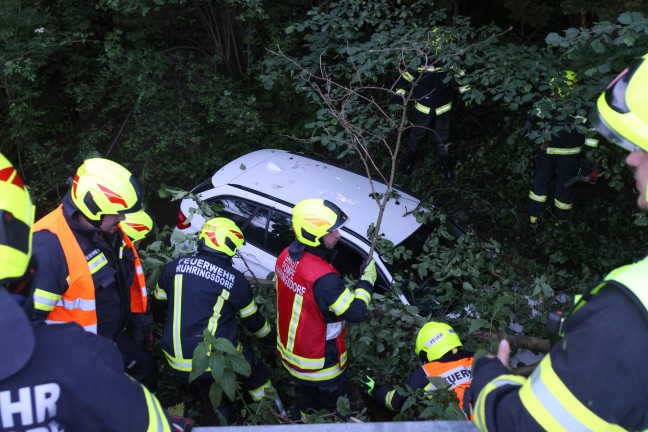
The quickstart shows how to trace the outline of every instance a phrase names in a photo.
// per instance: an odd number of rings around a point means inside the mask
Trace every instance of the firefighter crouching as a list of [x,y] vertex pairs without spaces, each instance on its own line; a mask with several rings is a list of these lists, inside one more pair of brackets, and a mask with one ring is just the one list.
[[[445,379],[448,384],[448,390],[452,390],[457,396],[460,409],[464,410],[463,399],[465,389],[469,387],[472,379],[471,371],[473,360],[473,353],[464,350],[460,339],[452,327],[447,324],[439,322],[428,322],[420,330],[416,338],[415,353],[420,359],[423,365],[410,374],[405,386],[415,390],[420,388],[427,392],[436,389],[429,379],[433,377],[440,377]],[[398,411],[407,399],[391,386],[382,385],[377,387],[372,377],[363,377],[362,381],[365,390],[376,402],[390,410]],[[470,413],[468,408],[466,416],[470,420]],[[432,398],[432,394],[428,393],[428,397]]]

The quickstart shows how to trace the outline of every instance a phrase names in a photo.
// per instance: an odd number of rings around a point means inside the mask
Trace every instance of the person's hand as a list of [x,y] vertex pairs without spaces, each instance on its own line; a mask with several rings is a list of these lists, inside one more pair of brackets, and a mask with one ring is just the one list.
[[367,375],[363,373],[361,373],[359,379],[360,382],[364,391],[367,395],[371,396],[375,386],[375,382],[372,378]]
[[464,410],[469,416],[471,413],[471,409],[474,405],[482,389],[493,379],[510,371],[509,362],[511,350],[509,342],[504,338],[499,344],[497,355],[490,354],[475,361],[472,372],[473,378],[471,385],[464,393],[463,404]]
[[[510,371],[510,356],[511,350],[510,345],[507,339],[502,339],[499,344],[498,351],[496,356],[505,367]],[[495,357],[489,354],[488,357]]]
[[373,286],[377,278],[377,273],[375,265],[375,261],[372,257],[369,262],[364,262],[360,268],[361,275],[360,279],[368,282]]

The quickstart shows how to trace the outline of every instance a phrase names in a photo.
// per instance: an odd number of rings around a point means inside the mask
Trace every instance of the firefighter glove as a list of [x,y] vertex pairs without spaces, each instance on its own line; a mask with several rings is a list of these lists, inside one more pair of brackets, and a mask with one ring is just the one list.
[[375,265],[375,261],[372,257],[368,263],[366,262],[363,263],[360,269],[361,276],[360,279],[369,282],[373,286],[377,278],[377,273]]
[[359,379],[362,385],[364,392],[370,396],[371,396],[375,386],[375,381],[370,377],[363,373],[360,374],[360,379]]

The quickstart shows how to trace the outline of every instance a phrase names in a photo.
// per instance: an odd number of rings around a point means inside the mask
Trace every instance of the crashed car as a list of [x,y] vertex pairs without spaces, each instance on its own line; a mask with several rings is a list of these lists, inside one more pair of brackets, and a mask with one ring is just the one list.
[[[356,276],[361,265],[367,258],[370,248],[368,230],[377,220],[379,208],[371,193],[383,194],[388,188],[385,184],[373,180],[374,192],[367,177],[304,155],[276,149],[263,149],[241,156],[215,171],[211,177],[191,190],[191,196],[181,201],[172,240],[182,253],[191,253],[195,245],[195,239],[206,219],[198,209],[205,204],[214,209],[216,214],[233,220],[244,232],[245,242],[233,259],[233,265],[247,276],[263,280],[272,277],[277,256],[295,239],[291,225],[292,206],[305,198],[321,198],[333,202],[349,216],[348,223],[340,230],[341,238],[337,245],[338,253],[332,264],[344,275]],[[431,211],[421,208],[420,200],[404,191],[397,189],[385,208],[380,228],[381,235],[396,246],[403,245],[415,251],[435,227],[418,222],[415,211]],[[396,265],[387,263],[376,250],[373,254],[378,274],[376,292],[389,291],[393,283]],[[465,231],[453,223],[451,229],[459,235]],[[411,302],[401,294],[401,300],[407,304]]]

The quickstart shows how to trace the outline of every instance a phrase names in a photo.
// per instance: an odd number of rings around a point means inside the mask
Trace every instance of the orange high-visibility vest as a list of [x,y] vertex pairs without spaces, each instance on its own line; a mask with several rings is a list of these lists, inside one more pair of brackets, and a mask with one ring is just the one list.
[[[34,231],[48,230],[57,236],[64,252],[69,274],[68,279],[68,287],[47,317],[46,323],[76,322],[87,331],[97,334],[97,322],[95,288],[88,262],[64,216],[62,206],[60,206],[34,224]],[[130,308],[133,313],[146,313],[147,303],[146,287],[139,257],[129,238],[120,231],[127,247],[131,249],[135,256],[136,276],[130,288],[131,299]]]
[[[146,312],[147,306],[147,294],[145,276],[139,255],[130,238],[124,232],[119,225],[119,230],[121,231],[126,247],[134,253],[135,276],[130,287],[131,308],[131,312],[136,313],[142,313]],[[123,250],[123,246],[120,250],[120,259],[122,258]]]
[[[449,390],[453,390],[456,394],[459,400],[459,406],[463,411],[463,398],[465,391],[470,385],[472,381],[472,375],[471,370],[473,361],[473,357],[466,358],[448,362],[438,362],[438,361],[427,363],[422,367],[428,377],[439,377],[444,378],[449,385]],[[434,388],[431,383],[429,388]]]

